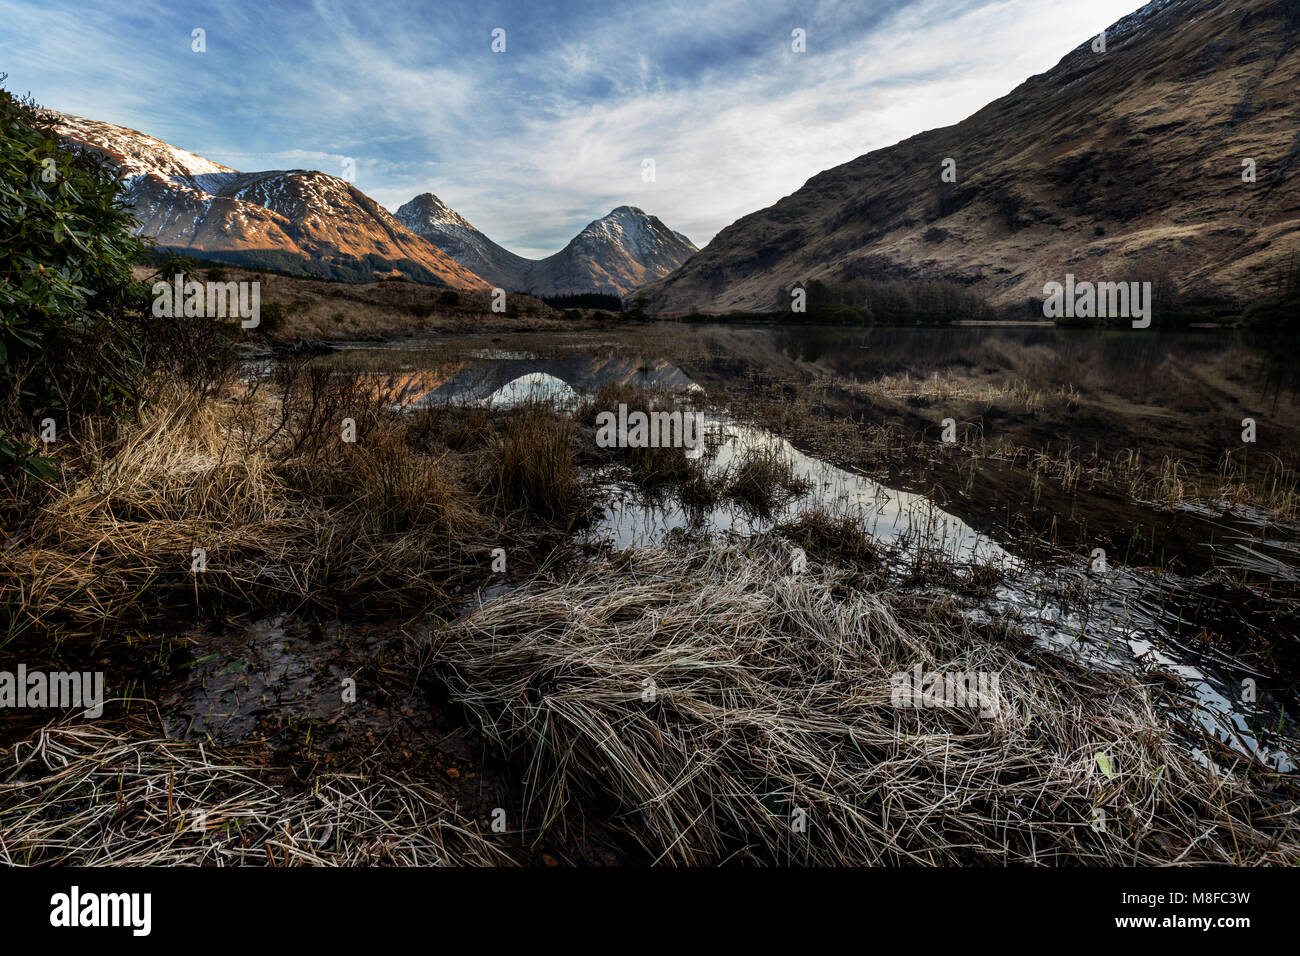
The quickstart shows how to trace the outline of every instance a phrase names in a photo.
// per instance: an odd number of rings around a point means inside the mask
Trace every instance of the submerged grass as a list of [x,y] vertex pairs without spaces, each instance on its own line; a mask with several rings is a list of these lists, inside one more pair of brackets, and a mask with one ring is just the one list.
[[[852,590],[837,570],[791,576],[785,557],[707,545],[693,551],[649,550],[586,569],[559,583],[531,587],[487,605],[422,651],[489,735],[526,768],[530,799],[561,830],[579,807],[602,807],[650,861],[683,864],[1037,864],[1300,863],[1294,785],[1236,765],[1218,775],[1197,763],[1157,716],[1157,690],[1128,677],[1088,672],[1003,633],[981,631],[945,599],[896,597]],[[891,704],[894,675],[914,669],[996,675],[996,715],[964,707],[904,708]],[[1291,803],[1279,803],[1270,787],[1286,789]]]
[[[788,455],[775,445],[767,442],[744,442],[724,468],[712,462],[725,435],[716,422],[697,437],[700,445],[694,454],[688,454],[682,444],[668,443],[594,450],[588,452],[595,462],[613,461],[625,467],[628,478],[652,499],[671,493],[687,509],[711,508],[724,500],[734,502],[753,514],[768,515],[809,490],[807,482],[797,476]],[[616,412],[623,405],[629,413],[690,415],[698,411],[684,396],[624,383],[603,386],[579,412],[578,422],[594,431],[597,414],[604,412]]]
[[[819,381],[808,384],[769,382],[714,396],[717,402],[743,410],[745,418],[790,438],[821,456],[883,473],[910,470],[933,477],[944,454],[958,454],[974,468],[983,463],[1006,465],[1032,476],[1054,479],[1067,495],[1083,490],[1119,496],[1123,500],[1170,509],[1193,507],[1248,507],[1275,521],[1300,522],[1300,459],[1294,451],[1279,454],[1253,451],[1248,443],[1222,452],[1214,459],[1189,453],[1142,454],[1141,447],[1158,443],[1134,439],[1135,446],[1107,453],[1098,441],[1090,448],[1063,439],[1069,428],[1030,429],[1042,441],[1032,444],[985,435],[981,423],[1021,417],[1033,423],[1047,406],[1067,420],[1082,407],[1078,389],[1067,383],[1049,395],[1041,391],[1026,392],[1023,383],[993,388],[935,376],[901,391],[890,376],[873,383]],[[829,412],[831,403],[842,402],[850,408],[864,396],[874,401],[893,400],[894,406],[876,408],[880,421]],[[939,440],[941,416],[953,416],[957,426],[957,443],[945,447]],[[920,420],[910,414],[922,408]]]
[[[604,454],[612,456],[627,467],[634,482],[647,491],[653,493],[677,486],[691,487],[696,498],[706,500],[716,495],[707,493],[701,483],[701,463],[696,459],[688,458],[680,445],[656,444],[639,447],[626,447],[602,450]],[[595,431],[597,415],[606,411],[617,415],[620,406],[625,406],[628,416],[637,411],[649,416],[657,412],[689,414],[691,410],[680,401],[679,397],[663,390],[654,390],[627,383],[614,383],[602,386],[580,410],[578,416],[579,422]]]
[[727,497],[753,512],[761,514],[769,514],[792,499],[806,493],[810,487],[809,483],[795,474],[793,464],[781,448],[769,443],[744,446],[721,478]]

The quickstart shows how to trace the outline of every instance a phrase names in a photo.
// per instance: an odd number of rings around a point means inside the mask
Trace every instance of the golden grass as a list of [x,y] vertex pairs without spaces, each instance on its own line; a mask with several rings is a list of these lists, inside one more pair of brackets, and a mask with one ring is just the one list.
[[[462,550],[472,547],[483,523],[455,465],[445,457],[417,452],[402,441],[403,420],[381,416],[356,443],[343,442],[339,420],[346,415],[362,423],[375,409],[341,405],[331,419],[319,418],[307,433],[296,423],[284,428],[267,396],[231,388],[219,399],[196,404],[166,392],[150,405],[138,423],[124,427],[112,440],[95,433],[84,436],[64,471],[64,479],[0,554],[0,603],[10,608],[11,628],[55,629],[64,621],[80,626],[111,626],[124,617],[216,606],[259,607],[274,603],[355,602],[354,607],[393,607],[438,600]],[[196,548],[203,550],[203,570],[197,570]]]
[[528,402],[510,411],[501,435],[495,444],[489,487],[505,510],[520,512],[547,521],[574,521],[585,511],[585,500],[574,450],[575,432],[573,424],[568,416],[544,402]]
[[[453,290],[409,281],[341,282],[261,272],[232,266],[221,269],[222,281],[259,281],[263,309],[273,305],[283,320],[272,336],[279,341],[369,339],[427,332],[480,332],[486,329],[539,330],[598,325],[588,309],[575,316],[550,307],[534,297],[513,292],[507,299],[509,309],[505,314],[492,311],[492,290]],[[261,338],[267,330],[254,331],[252,337]],[[138,275],[150,274],[145,268]]]

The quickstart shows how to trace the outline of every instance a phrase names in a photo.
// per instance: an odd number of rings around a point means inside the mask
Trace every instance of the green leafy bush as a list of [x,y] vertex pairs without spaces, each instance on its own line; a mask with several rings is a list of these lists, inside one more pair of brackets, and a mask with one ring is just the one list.
[[48,120],[30,103],[0,89],[0,477],[16,471],[43,478],[53,474],[53,464],[30,439],[44,418],[52,418],[59,430],[68,427],[69,417],[108,411],[132,402],[144,361],[143,327],[148,299],[143,285],[132,278],[132,265],[142,258],[146,246],[132,235],[133,221],[118,199],[120,184],[114,167],[97,152],[64,148]]

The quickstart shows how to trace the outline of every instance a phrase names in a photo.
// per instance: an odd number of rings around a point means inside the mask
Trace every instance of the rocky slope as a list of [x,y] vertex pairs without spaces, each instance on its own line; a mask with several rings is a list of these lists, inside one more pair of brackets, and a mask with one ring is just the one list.
[[402,223],[481,276],[508,290],[548,295],[595,292],[622,295],[653,279],[669,274],[698,250],[688,238],[666,227],[659,219],[631,206],[621,206],[589,224],[559,252],[539,261],[517,256],[495,243],[430,193],[424,193],[399,208],[396,215]]
[[[1062,281],[1066,272],[1098,282],[1169,275],[1187,302],[1242,302],[1268,291],[1278,271],[1293,253],[1300,262],[1300,11],[1299,0],[1157,0],[1108,29],[1105,53],[1096,53],[1089,38],[1057,64],[955,126],[929,131],[816,175],[794,194],[731,225],[675,273],[640,290],[659,313],[787,308],[783,289],[811,277],[834,283],[866,278],[951,279],[967,285],[1010,313],[1028,314],[1047,281]],[[956,183],[940,181],[945,158],[956,159]],[[1243,182],[1243,159],[1256,161],[1257,182]]]
[[52,113],[64,141],[101,150],[122,170],[125,197],[140,222],[138,231],[162,245],[245,264],[261,264],[335,278],[365,279],[394,272],[459,288],[486,288],[489,283],[427,241],[411,232],[386,210],[345,180],[318,171],[290,170],[244,173],[222,166],[134,130],[69,115]]
[[431,193],[425,192],[399,207],[394,216],[407,228],[435,245],[449,256],[496,286],[511,291],[525,291],[524,278],[533,261],[510,252],[490,239]]

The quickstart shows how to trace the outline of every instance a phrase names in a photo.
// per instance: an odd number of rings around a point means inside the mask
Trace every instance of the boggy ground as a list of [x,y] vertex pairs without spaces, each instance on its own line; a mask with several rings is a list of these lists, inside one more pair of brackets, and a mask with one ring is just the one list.
[[[1267,661],[1269,669],[1289,673],[1292,698],[1300,668],[1300,596],[1295,555],[1300,544],[1300,500],[1297,478],[1300,420],[1292,341],[1204,332],[1151,340],[1134,333],[1082,335],[1050,329],[1021,332],[1013,339],[956,328],[922,336],[818,331],[791,337],[717,331],[701,333],[709,353],[685,365],[720,403],[777,431],[812,453],[909,491],[919,492],[1027,559],[1051,565],[1085,560],[1103,548],[1109,564],[1149,569],[1173,580],[1196,579],[1195,593],[1170,592],[1186,611],[1180,631],[1195,641],[1226,642],[1237,655]],[[956,442],[942,441],[942,422],[950,417],[956,424]],[[1242,442],[1242,419],[1255,421],[1256,442]]]
[[[293,359],[264,380],[230,372],[212,383],[160,382],[138,423],[77,432],[61,481],[4,504],[6,539],[0,562],[5,659],[52,668],[104,669],[113,700],[101,721],[6,719],[0,795],[0,851],[9,862],[469,863],[1036,863],[1297,862],[1296,781],[1217,749],[1218,773],[1201,764],[1160,716],[1161,683],[1091,672],[1033,645],[1009,626],[964,615],[961,594],[924,575],[908,589],[881,589],[878,550],[858,528],[825,514],[741,543],[684,538],[636,553],[609,553],[572,537],[596,511],[594,475],[614,471],[638,486],[706,504],[723,497],[759,511],[799,490],[781,461],[754,457],[711,479],[673,450],[601,450],[593,440],[594,411],[612,404],[668,404],[672,396],[613,387],[567,414],[538,402],[499,410],[437,406],[401,415],[374,380]],[[917,666],[998,674],[997,707],[908,709],[890,703],[891,675]],[[833,407],[820,397],[803,413],[833,424]],[[807,548],[808,573],[790,570],[790,546]],[[708,381],[712,346],[703,344],[693,375]],[[752,376],[751,399],[782,384]],[[205,549],[206,570],[191,571],[194,547]],[[775,421],[776,413],[752,399],[754,415]],[[356,441],[343,441],[342,420],[356,424]],[[828,432],[804,428],[802,438],[817,444]],[[205,827],[176,826],[204,811]]]
[[[446,338],[403,354],[406,363],[429,368],[455,367],[455,356],[494,350],[568,365],[575,354],[607,355],[602,363],[671,363],[682,378],[703,386],[709,405],[767,426],[807,451],[901,489],[921,493],[1028,558],[1052,560],[1105,548],[1109,561],[1189,574],[1219,572],[1273,589],[1280,584],[1277,566],[1252,563],[1223,522],[1224,515],[1269,536],[1291,537],[1297,525],[1296,458],[1300,437],[1293,341],[1213,331],[1166,334],[1082,332],[1049,328],[845,329],[667,325],[624,329],[616,340],[606,333],[485,336],[453,349]],[[391,367],[392,357],[362,352],[335,357],[342,368]],[[1241,441],[1244,418],[1256,420],[1256,442]],[[957,441],[943,442],[943,420],[953,419]]]

